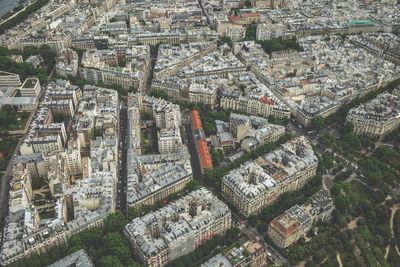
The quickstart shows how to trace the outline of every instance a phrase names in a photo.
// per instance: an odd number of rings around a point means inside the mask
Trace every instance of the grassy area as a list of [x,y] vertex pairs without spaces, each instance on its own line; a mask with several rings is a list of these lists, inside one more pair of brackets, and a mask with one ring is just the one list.
[[347,195],[352,203],[356,203],[368,200],[372,192],[371,190],[359,182],[355,181],[351,181],[349,182],[341,183],[343,189],[345,194]]
[[8,125],[7,126],[7,130],[10,131],[19,130],[23,130],[25,127],[30,115],[30,112],[22,111],[23,112],[18,112],[16,115],[16,120]]
[[157,153],[157,149],[156,144],[157,140],[156,133],[153,132],[153,130],[145,130],[141,131],[141,136],[143,148],[143,153],[146,154],[150,154]]
[[39,213],[40,218],[43,220],[43,219],[47,219],[54,218],[55,213],[54,210],[46,210],[48,211],[43,211]]
[[14,106],[5,105],[0,111],[0,131],[5,132],[15,130],[19,130],[24,129],[25,126],[29,118],[30,114],[30,112],[22,111],[18,111],[17,108],[13,107]]

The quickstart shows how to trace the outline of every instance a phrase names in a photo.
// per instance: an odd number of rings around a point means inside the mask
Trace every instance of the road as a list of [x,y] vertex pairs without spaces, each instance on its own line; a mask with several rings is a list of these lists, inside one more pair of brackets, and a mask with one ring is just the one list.
[[[8,214],[8,205],[9,189],[9,185],[8,181],[10,181],[12,168],[12,159],[11,159],[3,176],[0,182],[1,183],[0,194],[0,228],[2,231],[4,224],[3,226],[4,219]],[[41,88],[43,89],[39,93],[39,103],[42,103],[46,90],[47,84],[49,83],[55,72],[55,66],[54,66],[44,85]],[[26,136],[26,132],[22,137],[19,138],[16,148],[14,150],[12,158],[19,153],[19,148]],[[30,124],[34,116],[31,116],[27,123]],[[38,107],[33,111],[32,111],[35,116],[38,109]]]
[[14,155],[15,155],[20,152],[19,151],[20,146],[25,137],[25,136],[18,138],[18,142],[14,150],[13,155],[9,162],[6,170],[1,178],[0,185],[0,229],[3,229],[4,225],[4,220],[6,216],[7,218],[8,212],[8,208],[9,188],[9,184],[11,177],[13,163],[12,165]]
[[[268,254],[267,255],[270,260],[276,264],[276,265],[281,266],[285,264],[289,265],[289,263],[287,259],[276,249],[269,243],[265,240],[264,235],[260,235],[255,227],[253,227],[246,223],[244,227],[242,226],[241,232],[248,236],[251,239],[260,241],[266,248]],[[241,226],[239,226],[240,230]]]
[[119,164],[120,166],[118,183],[117,188],[118,195],[117,202],[117,208],[121,210],[123,214],[127,215],[126,214],[127,210],[126,203],[126,195],[127,173],[127,135],[128,131],[127,126],[127,100],[125,97],[121,97],[120,101],[121,107],[120,111],[119,132]]
[[202,0],[200,0],[198,1],[202,10],[204,15],[206,15],[207,20],[208,24],[211,29],[216,29],[216,27],[212,19],[208,14],[206,11],[204,4],[204,1]]
[[[11,178],[12,172],[12,163],[14,156],[19,153],[19,148],[26,136],[26,132],[22,137],[18,138],[18,142],[13,152],[11,160],[9,162],[6,170],[1,178],[0,185],[0,227],[1,231],[3,230],[5,217],[8,215],[8,209],[9,187],[9,182]],[[39,103],[41,103],[45,94],[47,84],[50,80],[54,74],[55,66],[54,66],[48,78],[46,83],[42,87],[42,89],[39,94]],[[27,123],[30,124],[34,116],[31,116]],[[36,114],[38,107],[33,111],[33,114]]]
[[31,4],[27,5],[23,8],[12,15],[6,19],[0,22],[0,26],[9,20],[10,20],[15,17],[22,12],[26,10],[26,8],[36,2],[37,1],[33,1]]
[[193,174],[193,178],[197,180],[201,180],[203,178],[200,164],[200,160],[197,151],[195,147],[194,140],[190,125],[189,123],[185,123],[187,124],[183,124],[184,128],[184,130],[187,142],[187,145],[190,155],[192,170]]

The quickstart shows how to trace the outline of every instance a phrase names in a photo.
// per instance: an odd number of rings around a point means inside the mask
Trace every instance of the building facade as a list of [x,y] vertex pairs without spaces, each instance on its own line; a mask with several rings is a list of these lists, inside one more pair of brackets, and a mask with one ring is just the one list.
[[264,156],[260,157],[253,162],[248,162],[239,168],[231,171],[223,177],[222,184],[222,197],[237,208],[242,215],[247,216],[259,213],[262,209],[269,205],[279,198],[285,192],[294,191],[303,187],[316,173],[318,161],[309,142],[302,136],[282,145],[274,151]]
[[218,234],[222,234],[231,227],[231,212],[225,203],[221,201],[205,188],[202,188],[192,192],[180,199],[156,211],[135,219],[125,227],[124,234],[129,241],[135,253],[142,262],[150,267],[164,266],[169,262],[193,251],[199,246]]

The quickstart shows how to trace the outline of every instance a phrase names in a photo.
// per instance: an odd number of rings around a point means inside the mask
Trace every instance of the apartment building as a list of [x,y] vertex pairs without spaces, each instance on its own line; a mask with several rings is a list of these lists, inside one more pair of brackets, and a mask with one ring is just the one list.
[[169,262],[182,256],[194,251],[197,247],[218,234],[222,234],[231,227],[231,212],[225,203],[221,201],[205,188],[203,188],[192,192],[178,200],[154,212],[149,213],[133,220],[125,227],[124,234],[129,241],[132,247],[134,252],[143,263],[150,267],[164,266]]
[[258,23],[261,21],[261,13],[255,12],[253,13],[241,13],[236,16],[234,15],[229,16],[229,21],[234,24],[243,25],[257,24]]
[[182,139],[181,137],[180,130],[175,128],[176,129],[170,129],[162,128],[158,133],[158,147],[160,154],[165,154],[174,153],[181,147],[182,143]]
[[335,207],[334,206],[333,200],[330,196],[329,192],[325,190],[321,190],[311,196],[308,202],[300,206],[296,205],[286,211],[271,221],[268,227],[268,236],[276,245],[282,249],[284,249],[296,242],[310,231],[314,223],[318,221],[325,221],[329,219]]
[[316,173],[318,161],[308,140],[303,135],[290,141],[282,145],[277,149],[272,152],[258,158],[252,162],[248,162],[239,168],[231,171],[222,178],[222,197],[237,208],[242,215],[247,217],[251,215],[256,214],[279,198],[279,196],[285,192],[298,190],[304,186]]
[[285,36],[286,32],[284,23],[272,23],[268,21],[267,22],[258,24],[257,26],[256,33],[256,40],[260,41],[265,40],[269,40],[273,38],[279,38]]
[[193,82],[190,86],[189,89],[189,101],[193,103],[201,103],[208,106],[212,109],[216,108],[217,103],[218,85],[214,83],[202,84]]
[[151,85],[152,91],[158,91],[166,93],[167,97],[176,100],[184,99],[188,99],[187,92],[188,91],[187,86],[183,84],[165,80],[153,80]]
[[375,137],[382,137],[386,134],[396,129],[400,123],[400,89],[395,89],[391,94],[386,92],[379,95],[374,99],[357,107],[351,109],[346,117],[346,121],[351,122],[354,126],[354,133]]
[[[86,161],[80,160],[79,138],[71,137],[68,147],[65,150],[63,124],[52,124],[51,108],[48,103],[52,103],[50,93],[45,92],[45,97],[33,119],[27,135],[20,148],[22,156],[17,157],[13,172],[14,187],[10,192],[11,204],[4,228],[0,259],[1,265],[6,265],[29,255],[46,252],[50,248],[57,245],[65,244],[70,236],[88,228],[101,226],[105,218],[111,213],[115,211],[117,187],[118,142],[116,138],[118,134],[118,96],[116,91],[102,88],[86,86],[82,97],[76,106],[77,114],[73,123],[73,127],[78,127],[88,121],[94,122],[89,126],[98,127],[101,123],[102,135],[91,141],[87,153]],[[49,189],[41,188],[40,192],[47,195],[46,201],[38,202],[32,197],[35,193],[30,181],[44,175],[49,180]],[[51,83],[45,90],[52,91],[55,84]],[[43,212],[49,212],[52,217],[43,217]],[[75,111],[72,99],[68,99]],[[25,149],[30,149],[29,153],[24,153]]]
[[245,38],[246,28],[240,25],[231,25],[227,27],[225,32],[225,36],[230,38],[234,42],[242,40]]
[[[182,142],[180,131],[180,111],[179,106],[164,100],[137,94],[138,95],[131,95],[128,104],[128,124],[129,132],[127,172],[128,185],[127,190],[127,205],[135,209],[139,209],[144,205],[153,205],[165,199],[171,194],[181,191],[192,178],[192,171],[190,163],[190,156],[186,147]],[[160,154],[155,154],[143,155],[141,148],[141,122],[140,118],[142,113],[150,114],[154,120],[158,131],[158,147]]]
[[265,117],[272,116],[278,118],[289,118],[291,113],[289,108],[282,102],[277,99],[276,100],[267,96],[243,96],[235,94],[228,94],[224,93],[221,97],[220,104],[222,108],[235,110],[258,116],[257,115]]

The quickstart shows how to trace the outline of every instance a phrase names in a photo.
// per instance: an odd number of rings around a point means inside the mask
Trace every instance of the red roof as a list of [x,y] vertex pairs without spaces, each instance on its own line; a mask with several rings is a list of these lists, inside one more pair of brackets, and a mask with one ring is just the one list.
[[262,96],[264,97],[261,97],[260,101],[265,104],[274,105],[274,101],[266,96]]
[[201,165],[203,169],[212,169],[212,162],[211,158],[206,141],[202,139],[203,140],[199,140],[197,144],[198,152],[200,157]]
[[192,110],[191,113],[191,121],[193,130],[197,130],[202,128],[202,125],[200,117],[198,110]]
[[255,12],[257,13],[241,13],[241,17],[257,17],[261,16],[261,13]]
[[295,232],[297,231],[300,226],[300,225],[297,221],[293,220],[287,223],[287,225],[283,225],[283,224],[279,222],[280,217],[285,215],[281,215],[271,221],[270,226],[271,226],[282,235],[285,237],[287,237],[291,235]]

